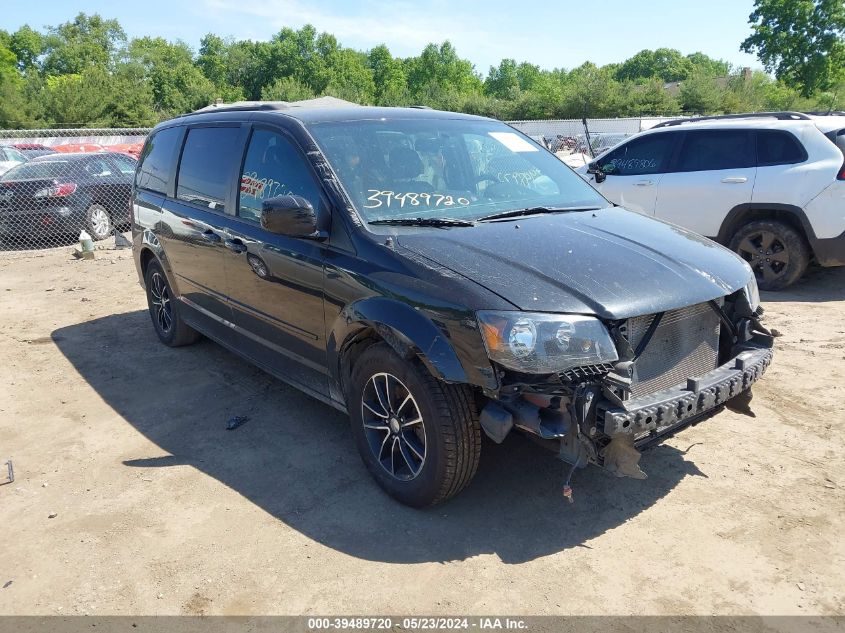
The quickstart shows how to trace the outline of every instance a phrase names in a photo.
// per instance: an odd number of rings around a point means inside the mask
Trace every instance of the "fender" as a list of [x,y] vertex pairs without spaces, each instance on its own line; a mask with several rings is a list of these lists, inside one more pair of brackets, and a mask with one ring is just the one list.
[[817,238],[809,221],[803,209],[794,205],[779,203],[751,202],[738,205],[731,209],[721,224],[718,236],[711,238],[723,245],[728,245],[733,232],[744,222],[743,216],[749,215],[754,219],[762,219],[764,214],[759,213],[764,211],[775,212],[764,216],[772,219],[785,216],[794,218],[801,227],[811,247]]
[[342,385],[340,363],[344,346],[353,335],[365,327],[372,327],[399,353],[404,355],[413,349],[432,375],[447,382],[465,383],[469,382],[465,371],[447,336],[423,313],[404,303],[388,298],[375,296],[357,301],[346,306],[332,325],[327,342],[327,351],[329,367],[335,379]]
[[[145,281],[144,274],[142,270],[142,261],[145,256],[145,252],[151,253],[152,257],[161,265],[170,286],[178,296],[180,294],[176,278],[169,263],[167,256],[154,232],[148,229],[144,229],[141,233],[133,238],[136,243],[135,249],[138,254],[135,258],[136,265],[139,276],[140,285],[145,288]],[[140,242],[140,246],[137,246],[137,242]]]

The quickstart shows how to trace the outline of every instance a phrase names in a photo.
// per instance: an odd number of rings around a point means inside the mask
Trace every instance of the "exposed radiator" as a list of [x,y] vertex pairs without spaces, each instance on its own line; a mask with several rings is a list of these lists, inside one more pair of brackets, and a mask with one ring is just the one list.
[[[687,378],[700,376],[716,368],[718,360],[720,318],[707,302],[665,313],[646,348],[636,363],[636,379],[631,388],[631,398],[637,398],[685,383]],[[635,350],[656,315],[629,318],[627,323],[628,339]]]

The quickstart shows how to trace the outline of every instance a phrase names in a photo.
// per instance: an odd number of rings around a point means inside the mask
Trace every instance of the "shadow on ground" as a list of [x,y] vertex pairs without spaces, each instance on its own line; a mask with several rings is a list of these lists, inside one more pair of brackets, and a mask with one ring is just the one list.
[[765,302],[824,302],[845,300],[845,267],[824,268],[817,266],[810,266],[803,277],[791,286],[782,291],[761,293],[761,299]]
[[[129,423],[169,455],[147,454],[122,462],[129,468],[159,468],[187,464],[225,484],[289,526],[325,546],[364,559],[398,563],[459,560],[481,554],[495,554],[508,563],[523,562],[574,547],[590,547],[588,541],[620,525],[661,499],[687,475],[702,475],[678,450],[663,445],[643,455],[642,466],[652,476],[646,481],[618,479],[593,467],[576,472],[573,481],[576,503],[568,505],[560,495],[566,466],[551,453],[520,437],[510,437],[502,446],[486,442],[479,471],[473,483],[450,503],[422,511],[406,508],[389,499],[371,480],[356,453],[345,416],[269,376],[208,340],[188,348],[168,349],[157,342],[145,310],[104,317],[54,331],[53,340],[86,381],[120,416],[114,425]],[[251,420],[234,431],[225,430],[227,420],[233,415],[249,415]]]

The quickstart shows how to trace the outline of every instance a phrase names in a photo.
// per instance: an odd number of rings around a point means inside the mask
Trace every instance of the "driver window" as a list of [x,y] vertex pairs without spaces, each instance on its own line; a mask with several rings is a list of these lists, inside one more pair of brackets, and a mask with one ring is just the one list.
[[251,137],[240,181],[240,186],[238,216],[252,222],[260,222],[262,202],[273,197],[290,194],[302,196],[311,202],[315,209],[320,205],[319,188],[302,156],[291,143],[281,134],[267,130],[255,129]]
[[633,176],[667,173],[676,134],[670,133],[656,133],[635,139],[621,146],[601,159],[599,165],[602,171],[608,175]]

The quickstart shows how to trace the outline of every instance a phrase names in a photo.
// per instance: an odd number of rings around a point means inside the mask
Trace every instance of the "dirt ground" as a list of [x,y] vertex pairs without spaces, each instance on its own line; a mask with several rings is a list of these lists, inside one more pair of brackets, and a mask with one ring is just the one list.
[[[523,438],[511,437],[501,447],[487,443],[476,480],[457,499],[434,509],[418,512],[396,504],[374,486],[355,452],[345,416],[271,378],[207,340],[189,348],[169,349],[156,342],[129,251],[101,251],[96,261],[75,261],[66,248],[39,254],[0,254],[0,464],[11,457],[17,480],[0,488],[0,614],[845,614],[845,270],[814,270],[792,291],[763,297],[769,325],[782,331],[774,364],[755,391],[754,419],[727,411],[644,454],[641,464],[650,477],[644,481],[615,478],[595,468],[576,472],[574,506],[560,496],[565,465]],[[249,422],[230,432],[224,427],[232,415],[249,415]]]

